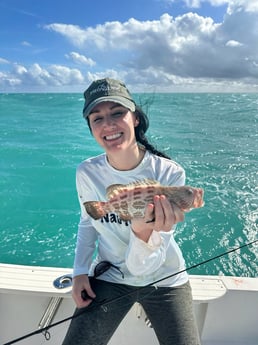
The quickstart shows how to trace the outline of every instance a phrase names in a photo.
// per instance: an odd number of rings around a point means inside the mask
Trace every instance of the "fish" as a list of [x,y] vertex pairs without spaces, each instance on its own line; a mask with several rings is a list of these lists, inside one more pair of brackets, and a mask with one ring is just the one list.
[[188,186],[167,186],[161,185],[158,181],[150,179],[143,179],[145,180],[136,181],[126,185],[120,184],[113,184],[107,188],[106,193],[107,201],[90,201],[84,202],[84,206],[89,216],[95,220],[97,220],[103,217],[107,214],[113,212],[119,216],[121,220],[127,221],[136,218],[143,218],[145,215],[145,208],[149,203],[153,203],[153,199],[155,195],[165,195],[171,204],[175,204],[184,212],[188,212],[195,208],[199,208],[204,206],[204,202],[203,198],[204,194],[204,189]]

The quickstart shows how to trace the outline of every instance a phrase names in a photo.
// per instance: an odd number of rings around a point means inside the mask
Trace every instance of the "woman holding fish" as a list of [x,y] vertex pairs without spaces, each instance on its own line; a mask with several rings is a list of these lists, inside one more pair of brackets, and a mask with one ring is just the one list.
[[81,209],[81,216],[79,224],[73,276],[73,297],[77,306],[75,313],[76,317],[72,320],[63,344],[83,344],[92,345],[107,344],[121,321],[135,302],[139,302],[143,307],[161,344],[192,345],[200,344],[192,307],[192,298],[188,275],[184,272],[185,264],[181,251],[174,239],[175,224],[184,220],[184,212],[203,205],[203,193],[201,189],[185,186],[185,173],[182,167],[154,148],[148,141],[145,135],[149,125],[147,116],[135,103],[125,85],[117,80],[107,78],[94,81],[84,93],[85,101],[83,114],[95,139],[105,152],[98,156],[83,161],[77,168],[76,183]]

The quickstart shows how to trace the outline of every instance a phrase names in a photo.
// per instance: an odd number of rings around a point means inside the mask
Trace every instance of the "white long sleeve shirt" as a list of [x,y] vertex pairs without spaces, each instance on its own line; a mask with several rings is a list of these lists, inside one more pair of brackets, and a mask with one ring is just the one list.
[[78,166],[76,176],[76,185],[81,208],[81,216],[79,224],[74,265],[74,276],[82,274],[92,274],[97,263],[106,260],[117,266],[124,273],[124,279],[118,270],[112,268],[101,275],[101,279],[112,282],[138,286],[145,286],[170,275],[177,274],[170,278],[159,282],[157,286],[178,286],[189,280],[186,272],[175,274],[185,269],[185,263],[181,251],[176,242],[173,235],[174,229],[168,232],[154,231],[147,243],[137,238],[131,229],[130,221],[123,221],[114,213],[110,213],[98,220],[94,220],[87,214],[83,203],[87,201],[106,201],[106,188],[113,184],[126,184],[148,178],[159,181],[163,185],[180,186],[185,184],[185,173],[181,166],[173,161],[154,155],[146,151],[144,158],[136,168],[128,171],[120,171],[113,168],[108,162],[105,154],[85,160]]

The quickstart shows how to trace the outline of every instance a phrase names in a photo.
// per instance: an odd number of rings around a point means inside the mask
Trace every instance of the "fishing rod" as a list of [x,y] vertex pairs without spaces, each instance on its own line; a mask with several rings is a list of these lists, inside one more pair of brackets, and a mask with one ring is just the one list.
[[[249,242],[237,247],[230,250],[217,255],[213,257],[193,265],[177,272],[155,281],[147,285],[138,288],[137,290],[139,291],[156,284],[160,282],[175,276],[181,273],[186,272],[193,269],[212,261],[237,251],[245,247],[251,246],[258,242],[258,239]],[[89,311],[87,309],[83,309],[75,315],[66,318],[56,322],[43,328],[24,335],[24,336],[15,339],[2,345],[11,345],[25,339],[38,334],[43,333],[46,340],[50,340],[50,336],[49,329],[55,327],[63,323],[78,317],[84,313]],[[105,301],[99,302],[94,305],[94,307],[104,307],[121,299],[135,292],[135,291],[124,294],[124,295]]]

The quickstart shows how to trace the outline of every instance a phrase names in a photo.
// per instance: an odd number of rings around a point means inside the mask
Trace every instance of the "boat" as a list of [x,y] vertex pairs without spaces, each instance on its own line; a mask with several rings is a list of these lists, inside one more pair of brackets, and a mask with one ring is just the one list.
[[[0,264],[0,308],[1,312],[0,333],[0,345],[8,345],[16,343],[23,345],[39,345],[43,344],[54,345],[61,344],[69,325],[75,306],[71,296],[72,280],[72,269],[62,268],[4,264]],[[258,345],[258,278],[226,276],[189,275],[191,285],[193,293],[194,310],[202,345]],[[116,331],[108,345],[127,345],[135,343],[140,344],[157,345],[158,341],[153,329],[140,304],[135,303]]]

